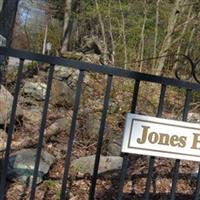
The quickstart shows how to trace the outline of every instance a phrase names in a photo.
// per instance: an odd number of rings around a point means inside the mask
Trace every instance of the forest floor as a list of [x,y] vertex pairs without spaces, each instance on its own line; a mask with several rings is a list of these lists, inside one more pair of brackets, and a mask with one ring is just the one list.
[[[50,168],[49,172],[44,177],[42,182],[38,184],[36,194],[36,200],[57,200],[59,199],[64,169],[64,162],[67,148],[70,124],[65,129],[53,132],[48,132],[48,128],[59,119],[67,117],[70,122],[72,115],[72,105],[66,107],[61,104],[57,105],[53,105],[50,103],[46,126],[47,127],[47,134],[50,133],[43,145],[43,149],[55,156],[56,160]],[[83,94],[78,119],[78,127],[72,153],[72,161],[85,156],[95,155],[96,149],[97,135],[93,136],[87,130],[93,127],[85,127],[87,116],[91,113],[101,113],[104,93],[105,79],[104,75],[95,76],[97,75],[89,74],[89,81],[84,82]],[[125,114],[129,112],[132,98],[133,85],[131,81],[127,81],[116,79],[113,82],[113,88],[111,96],[112,101],[109,110],[107,121],[109,126],[104,139],[102,154],[106,156],[108,155],[106,146],[109,141],[123,133]],[[40,118],[37,120],[28,116],[27,113],[38,109],[39,113],[42,111],[44,100],[39,101],[29,96],[21,92],[19,102],[21,107],[26,113],[17,121],[12,142],[14,144],[12,154],[21,149],[31,148],[36,149],[38,131],[40,124]],[[146,179],[148,172],[148,156],[131,155],[129,160],[129,164],[124,189],[124,199],[131,200],[139,200],[144,198]],[[162,200],[169,199],[172,185],[172,179],[175,160],[160,158],[156,158],[155,162],[151,189],[150,192],[150,199],[157,200]],[[179,172],[179,178],[177,183],[176,194],[178,200],[187,200],[192,199],[196,188],[196,178],[193,176],[198,168],[198,163],[189,161],[181,161]],[[95,199],[100,200],[113,200],[117,199],[120,175],[120,169],[99,174],[97,181]],[[67,187],[69,191],[68,200],[84,200],[88,199],[91,182],[91,174],[75,171],[70,168],[70,174]],[[137,107],[137,112],[154,116],[156,114],[159,96],[159,88],[152,84],[142,84]],[[183,98],[183,94],[181,90],[176,91],[172,89],[167,91],[166,96],[170,97],[166,103],[165,109],[163,113],[166,118],[180,119],[180,113],[182,112]],[[30,192],[30,185],[14,181],[9,181],[7,187],[6,200],[25,200],[29,198]],[[24,81],[41,82],[46,80],[46,75],[42,72],[37,76],[26,78]],[[9,83],[7,89],[13,93],[13,85]],[[29,138],[30,143],[22,143],[23,139]],[[23,81],[22,88],[26,84]],[[172,112],[177,113],[172,116]],[[69,103],[67,99],[65,103]],[[146,95],[147,93],[153,95]]]

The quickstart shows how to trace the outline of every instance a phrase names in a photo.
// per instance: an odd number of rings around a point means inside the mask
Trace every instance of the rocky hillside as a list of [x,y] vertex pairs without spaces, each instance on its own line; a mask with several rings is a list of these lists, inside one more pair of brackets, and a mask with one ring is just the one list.
[[[30,192],[30,188],[36,153],[36,147],[39,135],[38,132],[40,126],[47,84],[48,66],[36,63],[28,63],[25,67],[23,80],[21,86],[12,145],[12,149],[8,174],[8,179],[7,200],[13,200],[28,199]],[[66,153],[70,127],[73,111],[73,106],[76,89],[76,83],[78,76],[78,71],[59,66],[56,66],[52,87],[48,115],[44,137],[43,150],[39,170],[40,172],[37,181],[38,185],[36,195],[38,199],[58,200],[59,196],[64,168],[64,160]],[[69,184],[70,191],[69,200],[83,200],[88,198],[88,194],[93,167],[96,149],[96,145],[100,123],[106,79],[105,75],[100,75],[92,73],[87,73],[84,82],[77,124],[76,135],[73,148]],[[125,116],[130,110],[133,87],[133,81],[114,78],[110,100],[109,109],[101,158],[99,170],[99,178],[97,182],[96,199],[115,199],[117,194],[119,183],[120,170],[122,162],[121,151],[121,147]],[[17,68],[10,66],[6,73],[6,83],[1,85],[0,94],[0,149],[3,155],[5,148],[10,115],[13,98],[14,86]],[[127,179],[124,190],[127,199],[140,199],[144,191],[148,166],[148,158],[144,156],[130,156],[130,164]],[[162,194],[169,194],[171,187],[171,178],[174,165],[174,160],[157,158],[156,161],[154,175],[154,181],[151,191],[154,191],[153,199],[161,199]],[[147,83],[142,83],[136,112],[155,116],[159,98],[159,88],[155,85]],[[197,174],[198,165],[193,162],[188,162],[182,161],[180,171],[181,175],[178,184],[177,190],[181,199],[188,199],[188,195],[192,194],[195,188],[195,178]],[[174,119],[180,119],[183,102],[183,92],[172,88],[167,91],[164,113],[164,117]],[[91,62],[100,63],[99,56],[85,55],[76,55],[76,59]],[[195,103],[192,111],[189,115],[189,120],[194,122],[200,119],[200,115],[196,113]],[[71,58],[70,53],[66,56]],[[153,95],[146,95],[147,92]]]

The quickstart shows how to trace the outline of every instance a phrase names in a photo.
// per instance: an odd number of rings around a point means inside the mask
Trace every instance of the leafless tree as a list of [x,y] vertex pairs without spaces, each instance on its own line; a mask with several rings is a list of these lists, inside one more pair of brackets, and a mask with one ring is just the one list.
[[111,42],[111,61],[113,66],[115,63],[115,46],[113,34],[113,30],[111,18],[112,17],[111,14],[111,0],[109,0],[109,31]]
[[96,0],[95,1],[96,11],[97,11],[99,23],[100,23],[101,33],[103,40],[103,46],[104,44],[103,53],[103,63],[105,64],[107,63],[108,49],[106,35],[105,28],[101,13],[99,7],[98,1]]
[[122,27],[123,44],[124,48],[124,69],[127,69],[128,58],[127,53],[127,44],[126,39],[125,24],[125,19],[124,14],[122,8],[121,0],[119,0],[119,4],[121,13],[122,23],[121,27]]
[[60,52],[63,53],[69,50],[72,50],[72,44],[73,32],[75,28],[76,22],[76,17],[74,13],[76,12],[79,4],[79,0],[65,0],[64,18],[63,26],[63,30],[62,41],[61,48]]
[[159,53],[159,56],[163,56],[158,60],[156,70],[156,74],[159,75],[162,73],[164,66],[166,58],[165,55],[167,55],[169,48],[171,47],[174,30],[177,22],[178,15],[181,13],[179,12],[181,3],[183,3],[183,0],[175,0],[173,8],[169,16],[168,24],[165,37],[164,38],[161,49]]
[[141,35],[140,48],[140,61],[141,59],[140,64],[140,72],[141,72],[143,67],[144,51],[144,46],[145,38],[144,34],[147,18],[147,4],[146,0],[144,0],[144,16],[143,23],[141,31]]
[[[184,24],[184,25],[179,37],[178,38],[177,37],[175,42],[180,40],[180,39],[184,37],[185,34],[188,27],[189,22],[192,17],[193,19],[192,12],[193,5],[190,5],[189,8],[187,16],[186,21]],[[177,48],[176,54],[178,55],[179,53],[180,55],[182,43],[180,42]],[[174,65],[174,69],[176,69],[177,65],[177,61]],[[177,57],[178,59],[178,56]]]
[[[156,58],[157,56],[157,46],[158,34],[158,30],[159,16],[159,7],[161,0],[157,0],[156,7],[156,16],[155,29],[154,44],[153,57]],[[154,67],[156,66],[156,59],[153,59],[153,70],[151,71],[154,71]]]

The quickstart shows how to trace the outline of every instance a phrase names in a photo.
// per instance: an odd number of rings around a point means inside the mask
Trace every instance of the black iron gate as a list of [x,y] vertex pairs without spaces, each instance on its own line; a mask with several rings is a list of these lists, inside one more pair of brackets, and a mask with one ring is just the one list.
[[[5,151],[0,187],[0,200],[3,200],[5,195],[5,190],[7,171],[9,161],[9,157],[11,149],[12,138],[15,122],[15,118],[21,80],[22,80],[23,64],[26,59],[50,64],[46,94],[39,134],[39,138],[37,146],[37,151],[31,191],[30,200],[34,200],[36,191],[38,170],[40,161],[43,141],[46,120],[53,76],[54,74],[54,66],[59,65],[72,68],[79,70],[79,75],[77,83],[76,94],[74,104],[72,120],[67,150],[66,151],[65,166],[60,197],[61,200],[65,200],[68,192],[69,192],[67,187],[70,163],[74,140],[75,136],[76,124],[84,77],[85,73],[89,72],[93,72],[107,75],[107,84],[105,90],[104,102],[97,144],[96,155],[93,173],[89,195],[89,200],[93,200],[95,195],[95,191],[99,165],[105,127],[110,95],[112,84],[112,80],[114,76],[123,77],[123,78],[132,79],[134,83],[134,87],[131,111],[133,114],[136,110],[138,94],[141,82],[151,82],[160,85],[160,95],[159,104],[157,110],[157,117],[162,117],[162,114],[166,89],[168,86],[172,86],[186,90],[185,102],[183,110],[182,120],[187,122],[187,114],[188,114],[191,97],[193,91],[200,91],[200,84],[173,79],[140,73],[106,66],[102,66],[71,60],[67,60],[63,58],[42,55],[11,49],[0,47],[0,55],[9,56],[19,58],[20,62],[16,79],[14,97],[8,132],[7,145]],[[128,154],[123,154],[123,163],[120,176],[121,177],[119,189],[118,200],[123,199],[123,189],[126,178],[126,176],[128,165]],[[147,200],[150,198],[150,189],[152,178],[155,158],[151,157],[149,163],[149,168],[144,199]],[[176,187],[180,163],[180,160],[176,160],[174,168],[170,198],[172,200],[174,200],[176,196]],[[199,200],[200,180],[200,173],[198,173],[196,191],[192,199]]]

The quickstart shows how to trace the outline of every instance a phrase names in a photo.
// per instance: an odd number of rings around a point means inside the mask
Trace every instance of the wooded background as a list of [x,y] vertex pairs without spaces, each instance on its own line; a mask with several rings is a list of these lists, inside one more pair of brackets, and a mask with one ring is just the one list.
[[[52,49],[49,53],[55,55],[62,55],[68,52],[80,52],[85,54],[92,52],[101,56],[101,63],[106,64],[119,66],[123,68],[162,75],[165,70],[170,71],[176,67],[176,54],[184,54],[196,59],[199,55],[200,46],[199,41],[200,31],[199,27],[200,7],[200,0],[194,0],[120,0],[54,0],[0,0],[3,7],[0,18],[0,33],[8,38],[8,44],[15,48],[41,53],[45,53],[45,47],[47,42],[52,43]],[[13,35],[11,34],[13,25],[14,27]]]

